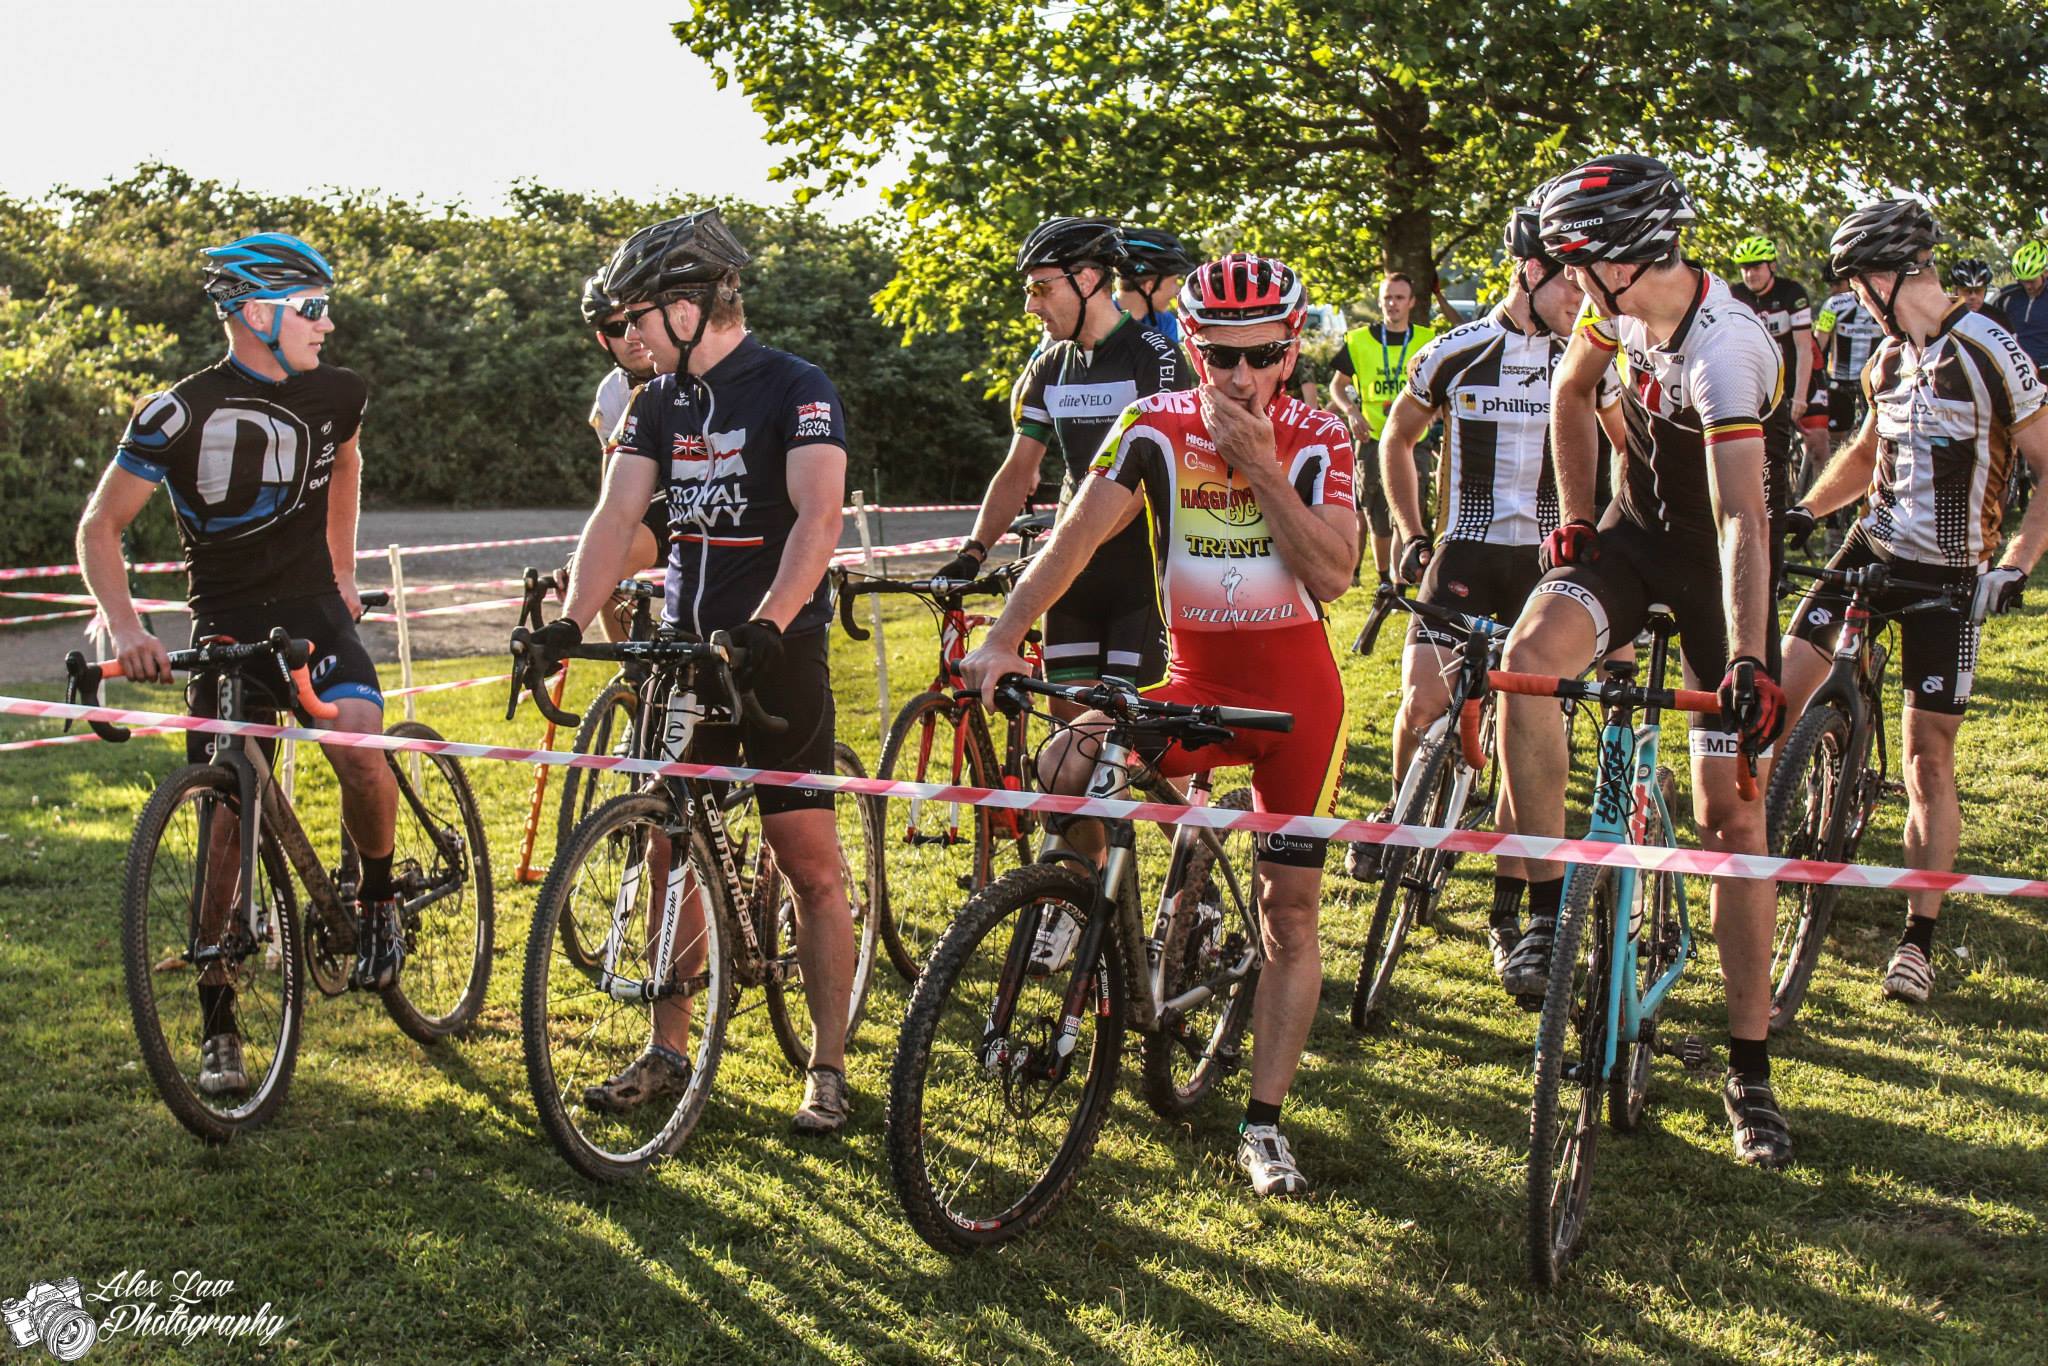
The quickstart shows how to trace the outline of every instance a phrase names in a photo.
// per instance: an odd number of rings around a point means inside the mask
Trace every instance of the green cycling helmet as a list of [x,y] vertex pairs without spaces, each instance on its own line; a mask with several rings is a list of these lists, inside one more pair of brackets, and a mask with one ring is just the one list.
[[2038,241],[2031,241],[2021,245],[2013,254],[2012,265],[2015,277],[2020,280],[2034,279],[2048,269],[2048,245]]
[[1733,263],[1739,266],[1762,263],[1773,263],[1777,260],[1778,254],[1774,241],[1767,237],[1758,235],[1744,238],[1737,246],[1733,255]]

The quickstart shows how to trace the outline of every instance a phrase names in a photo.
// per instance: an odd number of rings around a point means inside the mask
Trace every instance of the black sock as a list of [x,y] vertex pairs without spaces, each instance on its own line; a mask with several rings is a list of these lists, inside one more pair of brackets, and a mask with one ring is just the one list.
[[1263,1125],[1276,1126],[1281,1112],[1281,1104],[1260,1102],[1256,1100],[1248,1100],[1242,1127],[1247,1128]]
[[1771,1073],[1767,1039],[1748,1040],[1737,1038],[1731,1035],[1729,1039],[1728,1052],[1729,1069],[1747,1079],[1755,1081],[1768,1081]]
[[1528,883],[1531,918],[1555,921],[1558,916],[1562,900],[1565,880],[1562,876],[1554,879],[1540,881],[1532,880]]
[[1913,944],[1918,947],[1931,958],[1933,939],[1937,922],[1936,918],[1910,914],[1899,945]]
[[235,992],[233,986],[201,984],[198,989],[202,1012],[202,1040],[224,1033],[238,1033],[234,1012]]
[[361,855],[362,881],[358,892],[359,900],[368,903],[384,900],[392,894],[391,877],[393,854],[389,853],[382,856]]
[[1493,879],[1493,901],[1489,924],[1495,928],[1513,928],[1519,925],[1521,901],[1525,890],[1529,885],[1524,879],[1497,875]]

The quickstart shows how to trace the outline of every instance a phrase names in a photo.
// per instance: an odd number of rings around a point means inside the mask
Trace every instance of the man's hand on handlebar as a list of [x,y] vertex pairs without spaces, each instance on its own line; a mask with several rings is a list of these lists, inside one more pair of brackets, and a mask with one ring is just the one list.
[[972,549],[964,548],[955,557],[937,570],[932,577],[956,581],[972,581],[979,578],[983,571],[986,557],[986,550],[978,554]]
[[571,618],[565,616],[556,619],[531,632],[527,639],[527,655],[531,667],[537,669],[543,677],[550,675],[569,652],[581,644],[583,639],[583,628]]
[[740,688],[750,688],[754,681],[773,671],[783,654],[783,632],[777,624],[767,618],[757,618],[733,627],[725,634],[732,647],[741,652],[741,657],[734,667],[735,680]]
[[1749,656],[1733,659],[1718,691],[1724,717],[1735,726],[1742,741],[1755,752],[1761,752],[1772,744],[1784,728],[1787,717],[1787,700],[1783,690],[1761,661]]
[[173,674],[168,653],[157,637],[138,626],[114,632],[113,643],[124,677],[137,682],[165,683],[172,680]]
[[985,640],[961,660],[960,673],[968,688],[979,694],[984,705],[991,708],[995,707],[995,692],[1002,679],[1009,674],[1031,674],[1031,665],[1014,649],[1003,648]]
[[1395,581],[1404,586],[1419,586],[1433,555],[1433,545],[1428,536],[1418,536],[1410,537],[1403,545],[1395,570]]

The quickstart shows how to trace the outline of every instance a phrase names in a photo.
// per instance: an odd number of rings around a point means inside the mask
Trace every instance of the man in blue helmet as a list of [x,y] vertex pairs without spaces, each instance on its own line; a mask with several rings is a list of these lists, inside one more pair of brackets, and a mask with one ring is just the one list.
[[[336,326],[329,307],[334,271],[318,251],[286,233],[260,233],[208,250],[204,287],[224,325],[229,349],[223,359],[140,402],[80,521],[76,546],[87,583],[107,622],[125,676],[142,682],[172,679],[165,647],[141,623],[128,591],[121,534],[162,484],[175,509],[188,572],[193,642],[211,635],[255,642],[277,627],[315,644],[311,674],[317,694],[340,709],[333,729],[369,733],[382,731],[382,696],[377,673],[354,627],[361,610],[353,572],[361,462],[358,440],[368,387],[356,372],[322,363],[322,349]],[[353,984],[376,991],[394,984],[402,955],[390,880],[397,789],[381,752],[330,747],[326,752],[341,784],[343,822],[362,859],[362,939]],[[232,987],[199,979],[204,1039],[200,1089],[222,1096],[246,1089]],[[195,675],[190,695],[194,714],[213,715],[211,679]],[[188,760],[204,762],[211,740],[195,731],[188,738]],[[231,848],[238,835],[217,824],[214,836]]]

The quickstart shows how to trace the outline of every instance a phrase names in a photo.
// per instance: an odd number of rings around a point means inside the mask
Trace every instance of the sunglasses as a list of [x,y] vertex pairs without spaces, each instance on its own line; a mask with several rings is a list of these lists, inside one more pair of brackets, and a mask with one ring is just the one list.
[[596,326],[595,330],[604,337],[615,340],[623,339],[632,323],[629,319],[622,318],[616,321],[608,321]]
[[[642,327],[642,320],[649,315],[660,311],[666,305],[658,303],[635,309],[626,309],[624,319],[617,325],[620,329],[616,336],[623,338],[626,329]],[[602,330],[608,336],[613,335],[608,326]]]
[[317,295],[303,297],[271,300],[272,306],[296,313],[307,321],[317,321],[326,316],[332,302],[328,296]]
[[[1057,280],[1050,278],[1034,280],[1026,280],[1022,286],[1026,299],[1035,299],[1044,298],[1056,288]],[[1071,282],[1076,278],[1076,272],[1063,270],[1058,278]]]
[[1244,363],[1257,370],[1269,369],[1284,359],[1292,343],[1288,340],[1278,340],[1250,347],[1236,347],[1198,341],[1194,345],[1210,369],[1227,372]]

